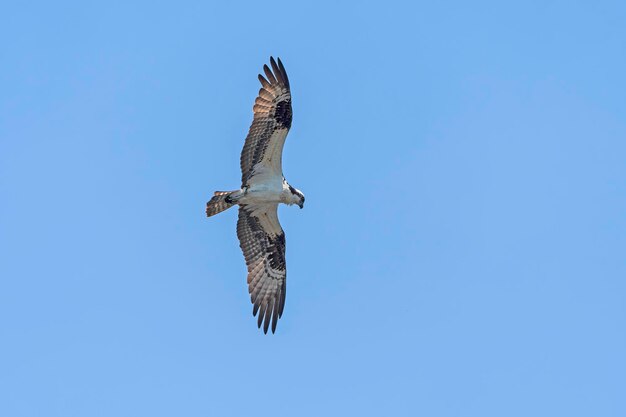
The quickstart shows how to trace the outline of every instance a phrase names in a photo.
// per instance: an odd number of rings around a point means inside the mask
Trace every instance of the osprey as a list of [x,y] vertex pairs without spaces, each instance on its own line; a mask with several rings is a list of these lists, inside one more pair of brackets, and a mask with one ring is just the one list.
[[247,281],[253,307],[253,316],[258,315],[258,328],[263,324],[263,330],[266,334],[271,321],[272,334],[275,332],[277,321],[282,315],[285,303],[286,286],[285,237],[277,216],[277,204],[297,205],[303,209],[305,198],[303,193],[289,184],[282,173],[282,150],[292,122],[292,112],[290,86],[285,69],[279,58],[277,62],[270,56],[271,69],[265,64],[263,68],[266,78],[259,74],[258,78],[262,86],[253,106],[254,118],[245,141],[240,160],[242,175],[241,189],[227,192],[217,191],[207,204],[206,213],[209,218],[235,205],[239,206],[237,234],[246,263],[248,272]]

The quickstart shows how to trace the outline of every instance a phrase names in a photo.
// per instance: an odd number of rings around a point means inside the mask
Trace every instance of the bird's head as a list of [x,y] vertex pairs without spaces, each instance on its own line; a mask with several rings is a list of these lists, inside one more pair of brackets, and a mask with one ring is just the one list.
[[304,207],[305,197],[302,193],[298,191],[300,199],[298,203],[298,205],[300,208],[301,209]]
[[289,185],[289,188],[291,193],[292,199],[292,203],[290,204],[297,204],[301,209],[304,207],[305,197],[303,193],[299,190]]

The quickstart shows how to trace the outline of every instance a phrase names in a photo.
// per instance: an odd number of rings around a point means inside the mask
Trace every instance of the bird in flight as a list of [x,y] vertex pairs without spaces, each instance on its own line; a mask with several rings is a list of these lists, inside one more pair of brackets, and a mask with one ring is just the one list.
[[282,153],[284,144],[292,122],[292,112],[290,86],[286,71],[280,59],[276,62],[272,56],[270,60],[271,69],[265,64],[263,68],[265,77],[259,74],[258,78],[262,86],[253,106],[254,117],[242,150],[240,160],[242,175],[241,189],[227,192],[217,191],[207,204],[206,213],[209,218],[235,205],[239,206],[237,234],[246,263],[248,272],[247,281],[253,307],[253,316],[258,315],[258,327],[263,326],[263,330],[266,334],[270,324],[274,334],[278,320],[282,315],[285,303],[286,287],[285,235],[278,220],[277,211],[278,204],[297,205],[303,209],[305,198],[303,193],[288,183],[283,175],[282,168]]

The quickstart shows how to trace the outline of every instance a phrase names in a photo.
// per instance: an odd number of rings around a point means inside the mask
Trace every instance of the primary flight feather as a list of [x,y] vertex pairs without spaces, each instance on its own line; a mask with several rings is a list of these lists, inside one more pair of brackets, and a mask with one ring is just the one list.
[[253,306],[253,314],[258,316],[258,325],[267,333],[270,323],[273,334],[276,329],[277,321],[282,315],[285,303],[286,284],[285,235],[278,220],[277,211],[278,204],[297,205],[303,209],[305,198],[302,192],[288,184],[282,173],[282,151],[292,120],[291,92],[288,77],[280,58],[276,61],[271,56],[270,67],[264,65],[263,69],[265,77],[259,73],[258,78],[262,86],[253,106],[254,118],[245,141],[240,160],[242,175],[241,189],[227,192],[215,192],[211,200],[207,203],[206,212],[208,218],[235,205],[239,205],[239,215],[237,225],[237,234],[248,269],[247,283]]

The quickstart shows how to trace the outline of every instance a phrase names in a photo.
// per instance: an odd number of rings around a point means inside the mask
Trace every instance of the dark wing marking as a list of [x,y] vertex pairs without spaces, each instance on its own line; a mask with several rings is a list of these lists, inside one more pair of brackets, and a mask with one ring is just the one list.
[[240,160],[242,173],[242,187],[248,186],[249,180],[253,175],[255,167],[260,163],[269,168],[277,175],[282,175],[282,149],[288,132],[291,126],[292,118],[291,96],[288,77],[280,58],[276,62],[272,56],[270,60],[271,70],[267,65],[263,67],[266,78],[259,74],[259,80],[262,86],[253,106],[254,118],[245,141]]
[[259,206],[254,205],[240,205],[237,227],[237,233],[247,266],[248,272],[247,282],[253,308],[253,315],[258,315],[258,328],[263,324],[263,329],[266,334],[271,320],[272,333],[275,332],[277,321],[282,315],[285,303],[286,288],[285,235],[278,221],[276,204]]

